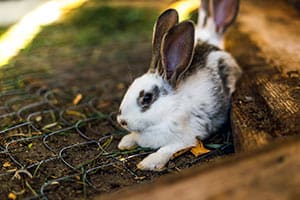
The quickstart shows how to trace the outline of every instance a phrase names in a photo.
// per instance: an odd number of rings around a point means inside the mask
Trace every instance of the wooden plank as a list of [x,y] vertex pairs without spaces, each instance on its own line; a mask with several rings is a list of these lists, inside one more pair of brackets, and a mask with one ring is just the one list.
[[300,133],[300,80],[299,76],[300,62],[300,57],[296,55],[300,47],[300,29],[295,27],[300,21],[292,7],[290,7],[280,1],[273,2],[253,0],[255,1],[243,1],[241,5],[241,9],[238,22],[234,29],[229,33],[229,40],[227,43],[228,50],[232,53],[244,70],[244,74],[233,97],[232,114],[232,125],[236,151],[249,151],[267,144],[277,139],[282,136],[291,135]]
[[185,199],[191,200],[196,199],[263,199],[298,199],[300,195],[300,176],[299,172],[300,166],[300,136],[290,141],[269,146],[254,153],[245,155],[245,154],[226,159],[213,165],[194,168],[185,171],[179,175],[165,177],[160,180],[148,185],[139,186],[134,188],[126,189],[121,190],[115,193],[97,197],[96,200],[108,200],[112,199],[117,200],[141,199],[146,200]]
[[262,51],[267,60],[271,62],[285,75],[291,71],[300,71],[300,60],[299,56],[300,48],[300,18],[297,10],[290,6],[284,1],[271,1],[249,0],[241,2],[241,8],[239,17],[240,29],[243,33],[249,34],[250,38],[255,42]]

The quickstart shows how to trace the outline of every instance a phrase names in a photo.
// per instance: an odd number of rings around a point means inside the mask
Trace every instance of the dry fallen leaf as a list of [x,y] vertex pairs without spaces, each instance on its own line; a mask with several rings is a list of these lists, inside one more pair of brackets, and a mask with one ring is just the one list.
[[3,167],[10,167],[11,165],[11,163],[7,161],[7,163],[6,161],[3,165]]
[[69,115],[73,115],[74,116],[86,118],[86,117],[83,113],[73,110],[66,110],[66,114]]
[[211,151],[210,150],[205,148],[203,144],[200,140],[196,140],[198,141],[195,147],[192,147],[190,151],[191,151],[191,154],[192,152],[194,156],[197,157],[199,156],[207,153]]
[[177,157],[178,157],[183,154],[191,150],[192,147],[188,147],[184,149],[182,149],[178,151],[172,155],[171,160],[176,158]]
[[77,94],[73,101],[73,104],[76,105],[80,102],[83,97],[83,95],[79,93],[80,94]]
[[211,151],[210,150],[205,148],[203,144],[200,140],[197,140],[197,142],[196,146],[188,147],[180,150],[172,155],[171,160],[189,151],[196,157],[198,157],[199,156],[207,153]]
[[17,196],[13,193],[11,191],[8,195],[8,199],[11,200],[16,200]]

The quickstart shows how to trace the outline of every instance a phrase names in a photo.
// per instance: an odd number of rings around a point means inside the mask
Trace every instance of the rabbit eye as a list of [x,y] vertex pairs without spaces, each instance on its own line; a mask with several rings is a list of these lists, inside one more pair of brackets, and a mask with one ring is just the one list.
[[142,100],[141,104],[142,102],[142,105],[149,104],[151,103],[153,98],[153,94],[151,93],[147,93],[143,96]]
[[157,99],[159,96],[160,91],[158,86],[155,85],[151,90],[147,92],[144,90],[140,91],[139,95],[137,99],[137,103],[140,107],[142,112],[144,112],[148,110],[151,106]]

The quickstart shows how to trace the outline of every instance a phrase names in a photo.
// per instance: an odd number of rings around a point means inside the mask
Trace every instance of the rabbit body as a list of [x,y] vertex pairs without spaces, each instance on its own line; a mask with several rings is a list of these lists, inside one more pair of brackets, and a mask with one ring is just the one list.
[[213,45],[198,39],[195,46],[194,41],[194,36],[195,32],[193,23],[188,21],[177,24],[178,17],[176,11],[172,10],[168,10],[160,16],[154,29],[153,53],[150,68],[148,72],[135,80],[128,89],[122,101],[117,119],[120,125],[131,132],[122,138],[118,146],[121,150],[134,148],[137,145],[159,150],[149,155],[137,165],[139,169],[146,170],[162,170],[174,153],[188,147],[194,146],[197,141],[197,137],[203,139],[215,132],[226,122],[230,105],[230,98],[235,89],[235,85],[241,73],[240,68],[230,54]]
[[[140,163],[138,167],[142,169],[158,170],[162,168],[174,153],[184,148],[190,147],[195,145],[197,141],[196,137],[203,139],[215,132],[225,122],[227,117],[231,94],[235,88],[236,77],[240,72],[238,66],[230,54],[204,43],[196,46],[203,57],[202,51],[210,51],[205,59],[201,59],[204,63],[197,63],[198,55],[196,50],[191,66],[190,71],[194,71],[191,75],[185,78],[178,85],[176,89],[172,89],[159,73],[147,73],[133,82],[124,98],[121,106],[122,112],[126,117],[127,111],[131,116],[127,116],[128,129],[134,132],[123,138],[119,145],[119,149],[130,149],[136,145],[155,149],[162,148]],[[124,106],[129,104],[136,101],[129,97],[135,97],[139,91],[146,88],[145,82],[149,89],[155,86],[159,87],[161,94],[148,110],[141,115],[139,111],[135,113],[132,108]],[[224,71],[233,72],[230,74],[223,73]],[[206,47],[213,47],[211,50]]]

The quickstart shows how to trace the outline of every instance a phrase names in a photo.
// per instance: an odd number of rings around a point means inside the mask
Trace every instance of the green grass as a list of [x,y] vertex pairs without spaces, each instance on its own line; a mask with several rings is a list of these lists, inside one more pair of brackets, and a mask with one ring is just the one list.
[[133,7],[115,6],[111,7],[103,4],[103,1],[95,0],[91,0],[83,6],[70,12],[59,21],[51,25],[43,27],[42,31],[37,35],[35,39],[14,58],[10,62],[9,66],[16,66],[20,70],[26,68],[42,69],[50,73],[54,72],[56,67],[64,68],[69,67],[80,68],[86,66],[94,66],[107,58],[121,62],[127,62],[125,47],[136,47],[141,42],[151,43],[153,25],[156,19],[159,14],[159,10],[151,8]]
[[91,4],[78,9],[59,22],[53,25],[44,28],[42,32],[26,50],[30,52],[38,48],[45,47],[53,47],[68,46],[74,48],[83,48],[97,46],[107,46],[111,44],[132,42],[136,40],[138,35],[139,38],[151,38],[152,27],[158,12],[150,9],[122,7],[110,7],[95,3],[91,3]]
[[1,27],[0,25],[0,36],[9,28],[7,27]]
[[96,0],[91,0],[82,7],[72,11],[59,21],[51,25],[43,27],[42,31],[35,38],[30,45],[25,48],[10,62],[10,66],[16,66],[20,69],[29,68],[44,70],[48,73],[54,72],[55,68],[59,66],[61,68],[72,65],[73,67],[81,68],[85,66],[94,66],[106,59],[115,60],[122,62],[126,59],[126,52],[123,51],[124,47],[136,47],[141,42],[151,43],[153,25],[160,11],[150,8],[115,6],[111,7],[103,5],[103,2]]

